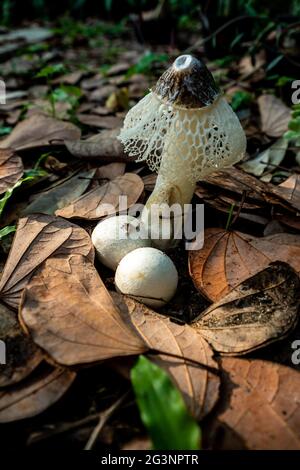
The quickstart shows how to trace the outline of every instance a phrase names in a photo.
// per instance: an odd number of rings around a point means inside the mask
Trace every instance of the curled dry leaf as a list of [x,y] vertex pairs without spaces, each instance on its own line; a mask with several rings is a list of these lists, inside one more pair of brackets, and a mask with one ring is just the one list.
[[39,348],[34,344],[28,336],[26,336],[20,326],[15,313],[2,304],[0,304],[0,340],[4,341],[6,348],[6,364],[0,366],[0,387],[11,385],[22,380],[32,372],[43,359],[43,355]]
[[274,192],[287,201],[292,204],[294,208],[296,208],[300,211],[300,174],[293,174],[282,183],[274,187]]
[[126,163],[116,162],[105,165],[102,166],[98,168],[97,167],[96,176],[99,179],[108,180],[112,180],[120,176],[124,175],[126,167]]
[[106,129],[113,130],[117,127],[121,127],[123,119],[120,118],[115,116],[102,116],[95,114],[86,114],[80,113],[78,114],[77,115],[77,119],[83,124],[93,127]]
[[[220,193],[220,197],[224,196],[224,191],[231,195],[237,194],[240,195],[244,192],[246,193],[246,204],[251,203],[254,209],[265,203],[282,206],[288,210],[299,211],[299,201],[291,197],[289,193],[285,190],[281,190],[281,185],[277,186],[270,183],[264,182],[249,174],[236,168],[230,168],[232,169],[213,173],[207,177],[205,181],[201,182],[201,187],[196,188],[196,193],[206,201],[209,203]],[[204,186],[206,190],[202,197],[201,190]],[[236,203],[240,204],[240,196]],[[226,209],[228,213],[228,203]]]
[[64,143],[71,154],[78,158],[100,159],[106,161],[118,160],[121,161],[128,161],[131,159],[125,156],[123,146],[121,142],[116,138],[120,133],[120,128],[112,130],[105,130],[97,134],[86,140],[65,140]]
[[40,213],[52,215],[56,210],[60,209],[69,204],[82,195],[88,187],[94,175],[96,170],[89,170],[77,173],[75,176],[69,177],[63,181],[49,189],[43,192],[35,198],[33,202],[29,204],[23,212],[24,215],[35,213]]
[[225,354],[244,354],[282,338],[286,336],[297,324],[300,301],[300,281],[296,272],[286,263],[277,262],[272,264],[267,268],[242,283],[235,288],[220,301],[208,308],[192,325],[211,345],[215,351]]
[[242,282],[267,267],[270,262],[281,261],[288,263],[298,272],[300,271],[300,236],[284,233],[280,233],[261,238],[256,237],[235,231],[228,231],[216,228],[210,228],[205,231],[204,241],[205,241],[203,249],[189,252],[189,266],[190,274],[196,287],[209,299],[213,301],[217,301]]
[[0,149],[0,194],[4,192],[11,187],[22,177],[24,168],[23,169],[23,164],[21,158],[15,154],[13,150],[9,149]]
[[22,291],[26,285],[36,268],[48,258],[54,255],[63,255],[68,256],[75,254],[86,256],[89,260],[93,261],[94,257],[94,251],[90,237],[85,230],[65,220],[52,216],[38,214],[20,219],[10,252],[3,273],[0,283],[0,296],[1,300],[10,306],[17,309],[21,298]]
[[[114,179],[101,186],[94,188],[76,200],[70,205],[60,210],[56,211],[56,215],[66,218],[79,218],[92,220],[96,220],[102,217],[116,213],[121,210],[125,210],[137,202],[144,189],[143,181],[139,176],[133,173],[125,173],[125,174]],[[124,207],[119,205],[121,196],[124,197]]]
[[71,365],[96,362],[113,357],[141,354],[149,348],[129,321],[123,321],[118,310],[93,265],[86,257],[74,255],[70,257],[51,258],[45,262],[32,278],[25,291],[20,311],[20,319],[32,337],[35,343],[45,350],[55,361],[62,365]]
[[[175,358],[164,354],[150,357],[159,365],[167,370],[175,384],[181,392],[191,412],[197,419],[201,419],[211,411],[218,399],[219,393],[220,379],[217,374],[218,366],[213,357],[213,352],[205,340],[188,325],[179,325],[156,313],[145,306],[127,297],[115,293],[113,297],[126,319],[130,318],[136,328],[150,348],[156,350],[179,356]],[[205,365],[209,369],[214,369],[216,373],[205,369]],[[199,366],[195,363],[201,363],[204,367]],[[196,362],[190,363],[188,359]]]
[[142,178],[144,184],[145,190],[149,191],[153,191],[154,188],[156,183],[157,178],[157,174],[153,173],[147,175]]
[[[251,450],[300,450],[300,403],[299,399],[300,379],[300,373],[292,368],[261,360],[249,360],[234,358],[223,358],[221,363],[224,374],[223,379],[224,391],[223,398],[224,402],[215,425],[220,437],[220,427],[224,429],[222,435],[228,434],[228,428],[237,436],[245,447]],[[236,443],[232,446],[229,439],[226,445],[227,450],[236,448]]]
[[265,94],[260,96],[257,101],[261,118],[262,130],[264,132],[268,135],[272,137],[281,137],[288,128],[288,124],[291,118],[291,110],[279,99],[273,95],[269,95]]
[[38,374],[34,374],[18,385],[8,388],[0,392],[0,423],[5,423],[36,416],[45,410],[60,399],[72,384],[76,376],[75,372],[67,370],[49,368],[48,370]]
[[[279,165],[280,165],[285,156],[288,145],[288,140],[284,138],[279,138],[281,139],[276,140],[272,145],[252,159],[247,161],[240,164],[240,167],[245,171],[256,176],[261,176],[268,170],[273,170]],[[270,173],[264,177],[268,177],[272,180],[272,174]]]
[[13,148],[17,150],[21,150],[43,146],[48,146],[51,140],[58,139],[79,140],[81,133],[80,129],[73,124],[69,122],[59,120],[40,114],[34,114],[29,118],[22,121],[15,127],[11,134],[0,142],[0,148]]

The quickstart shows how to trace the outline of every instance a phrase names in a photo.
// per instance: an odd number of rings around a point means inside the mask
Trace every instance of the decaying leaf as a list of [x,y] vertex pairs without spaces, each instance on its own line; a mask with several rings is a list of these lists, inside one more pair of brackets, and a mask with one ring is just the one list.
[[22,177],[24,168],[23,169],[23,164],[21,158],[15,154],[13,150],[9,149],[0,149],[0,194],[11,188],[18,180]]
[[6,364],[0,366],[0,387],[11,385],[22,380],[32,372],[43,359],[43,355],[41,351],[32,341],[28,336],[26,336],[21,328],[17,319],[16,313],[10,310],[4,305],[0,303],[0,340],[4,341],[6,348]]
[[23,324],[29,331],[34,341],[42,348],[57,362],[62,365],[72,365],[93,362],[120,356],[134,355],[145,352],[148,348],[130,321],[123,321],[118,310],[106,289],[92,263],[82,256],[73,255],[68,258],[64,257],[48,259],[41,267],[32,278],[25,291],[20,311],[20,317]]
[[153,173],[147,175],[142,178],[144,184],[145,190],[149,191],[153,191],[157,178],[157,174]]
[[6,263],[0,283],[0,297],[2,301],[14,308],[18,308],[21,296],[23,290],[36,268],[49,257],[55,255],[62,255],[69,256],[75,254],[86,256],[89,260],[93,261],[94,257],[94,250],[90,238],[85,230],[65,220],[53,216],[43,215],[34,215],[20,219],[9,256]]
[[[221,197],[224,197],[224,190],[228,192],[228,194],[236,194],[240,195],[245,191],[246,197],[246,203],[251,203],[255,209],[265,203],[282,206],[293,211],[299,211],[299,202],[290,197],[287,197],[286,191],[282,191],[280,187],[269,183],[263,182],[249,174],[236,168],[232,168],[229,170],[225,170],[216,172],[210,175],[206,178],[205,182],[201,182],[201,187],[208,188],[205,195],[204,200],[210,203],[210,199],[215,197],[219,192]],[[201,193],[197,187],[195,193],[202,197]]]
[[48,146],[51,140],[57,139],[68,140],[79,140],[81,133],[80,129],[70,122],[62,121],[40,114],[35,114],[19,123],[14,129],[11,134],[0,142],[0,148],[13,148],[17,150],[21,150],[43,146]]
[[51,368],[37,375],[34,374],[18,385],[8,388],[0,392],[0,423],[5,423],[27,418],[38,415],[60,399],[72,384],[76,376],[76,372],[57,368]]
[[288,128],[288,124],[291,118],[291,110],[278,98],[273,95],[269,95],[265,94],[260,96],[257,101],[261,118],[262,130],[264,132],[268,135],[272,137],[281,137]]
[[272,264],[267,268],[243,282],[235,288],[221,300],[211,306],[196,319],[192,326],[210,343],[214,350],[224,354],[243,354],[268,344],[284,337],[295,327],[299,319],[300,291],[300,281],[296,272],[286,263],[277,262]]
[[[223,381],[224,386],[223,405],[217,420],[215,430],[225,437],[229,430],[240,439],[242,445],[251,450],[300,450],[300,403],[299,399],[300,379],[300,373],[292,368],[261,360],[249,360],[234,358],[223,358],[221,364],[224,372]],[[229,449],[236,448],[236,443],[232,444],[229,439],[224,444],[224,448]]]
[[[200,420],[202,418],[210,412],[218,400],[219,392],[220,380],[217,374],[200,367],[196,363],[202,364],[217,371],[218,366],[216,362],[213,358],[213,352],[205,340],[188,325],[179,325],[171,321],[167,318],[154,312],[145,306],[127,297],[117,294],[113,294],[113,298],[120,309],[125,318],[130,318],[138,331],[150,348],[160,351],[179,356],[176,358],[163,354],[157,356],[153,356],[152,359],[169,373],[172,379],[181,392],[191,413]],[[195,361],[195,363],[188,362],[188,359]],[[186,358],[182,360],[179,357]]]
[[111,163],[97,168],[96,175],[96,176],[99,180],[103,179],[104,180],[113,180],[118,177],[124,175],[126,167],[126,163],[116,162],[115,163]]
[[[66,218],[79,218],[93,220],[97,220],[102,217],[116,213],[120,210],[125,210],[137,202],[144,189],[143,181],[139,176],[133,173],[125,173],[125,174],[112,180],[101,186],[94,188],[73,202],[71,205],[67,206],[60,210],[56,211],[56,215]],[[127,198],[127,203],[124,199],[124,207],[120,207],[120,200],[118,199],[122,196]]]
[[65,139],[64,143],[71,154],[78,158],[100,159],[108,161],[114,160],[129,161],[129,157],[125,156],[122,143],[116,138],[120,133],[120,128],[112,130],[105,130],[97,134],[86,140],[69,140]]
[[[254,158],[243,163],[239,165],[243,170],[247,172],[256,176],[262,176],[266,170],[270,169],[273,170],[281,163],[284,158],[288,145],[288,139],[280,138],[273,144]],[[272,177],[271,173],[267,175],[270,182]]]
[[294,207],[300,209],[300,174],[293,174],[282,183],[274,187],[274,192],[284,199],[291,203]]
[[78,120],[83,124],[93,127],[107,129],[111,130],[117,128],[119,128],[122,124],[122,119],[118,117],[114,116],[102,116],[95,114],[86,114],[78,113],[77,116]]
[[87,171],[83,171],[70,178],[68,178],[62,182],[61,181],[53,187],[43,192],[35,198],[33,202],[27,206],[23,213],[25,215],[35,213],[42,213],[50,215],[54,214],[56,210],[60,209],[71,203],[83,194],[90,184],[96,170],[89,170]]
[[277,234],[259,238],[235,231],[227,231],[223,229],[210,228],[205,231],[204,240],[204,246],[201,250],[189,251],[189,268],[191,276],[196,287],[208,298],[213,301],[217,301],[242,282],[267,267],[271,261],[282,261],[288,263],[298,272],[300,271],[300,236],[284,233]]

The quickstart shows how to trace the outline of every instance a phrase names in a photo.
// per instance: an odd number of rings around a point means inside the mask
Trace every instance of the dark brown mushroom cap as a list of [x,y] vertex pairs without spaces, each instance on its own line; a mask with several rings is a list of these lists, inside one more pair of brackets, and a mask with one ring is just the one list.
[[154,92],[163,99],[172,105],[181,106],[187,108],[199,108],[211,105],[220,94],[220,90],[216,84],[212,75],[204,64],[199,60],[190,55],[180,55],[174,62],[171,67],[164,72],[157,82]]

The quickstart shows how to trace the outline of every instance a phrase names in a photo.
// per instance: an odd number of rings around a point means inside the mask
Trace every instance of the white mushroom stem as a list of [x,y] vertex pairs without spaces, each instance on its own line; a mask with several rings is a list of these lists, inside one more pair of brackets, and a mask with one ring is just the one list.
[[[161,249],[166,249],[176,245],[174,240],[175,224],[173,218],[175,214],[171,213],[171,218],[164,222],[170,224],[170,240],[162,239],[162,224],[158,219],[158,213],[164,218],[164,210],[166,206],[171,209],[174,204],[179,204],[182,210],[183,216],[184,205],[190,203],[196,186],[197,179],[187,179],[186,173],[187,171],[187,162],[182,160],[178,154],[169,155],[169,150],[162,155],[161,165],[154,189],[151,195],[148,199],[144,210],[142,214],[142,222],[149,227],[148,231],[152,239],[153,245]],[[177,175],[172,175],[173,172],[170,172],[170,164],[175,166]],[[178,222],[182,227],[183,217]],[[156,210],[151,213],[154,208]]]

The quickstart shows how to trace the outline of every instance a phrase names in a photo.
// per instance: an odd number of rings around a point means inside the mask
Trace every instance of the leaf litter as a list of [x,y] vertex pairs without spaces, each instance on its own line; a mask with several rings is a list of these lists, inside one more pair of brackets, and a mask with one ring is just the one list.
[[[156,177],[143,167],[137,168],[125,154],[117,137],[127,108],[144,95],[153,79],[142,72],[136,64],[141,54],[132,44],[105,73],[99,72],[98,58],[90,57],[90,72],[79,70],[77,62],[51,79],[51,87],[58,87],[54,110],[49,105],[49,83],[31,85],[28,91],[9,89],[9,103],[0,107],[0,121],[5,125],[0,143],[0,187],[4,192],[20,180],[24,171],[34,167],[44,148],[51,151],[54,164],[40,163],[48,174],[38,185],[33,198],[30,187],[21,186],[8,203],[2,216],[3,231],[9,243],[9,228],[19,223],[0,281],[0,334],[15,353],[4,368],[0,365],[0,422],[11,422],[36,416],[60,399],[72,385],[78,369],[78,377],[88,365],[91,376],[100,364],[109,369],[111,361],[135,359],[141,352],[165,369],[182,394],[190,411],[201,423],[206,438],[205,422],[211,419],[213,432],[222,427],[225,436],[224,447],[232,448],[237,439],[243,448],[299,448],[299,374],[289,361],[289,367],[256,359],[266,345],[276,352],[281,346],[277,341],[290,334],[298,321],[299,261],[299,169],[296,158],[297,148],[282,136],[289,126],[291,112],[281,99],[254,89],[265,78],[264,59],[245,73],[241,66],[238,73],[242,84],[253,96],[258,94],[257,107],[251,105],[239,115],[251,116],[242,121],[249,141],[248,159],[232,169],[214,174],[198,185],[195,201],[203,200],[206,205],[206,235],[203,250],[189,254],[190,280],[186,260],[175,251],[171,254],[180,269],[179,295],[161,315],[131,299],[112,292],[111,274],[94,262],[94,252],[89,235],[98,220],[106,215],[104,209],[107,201],[115,206],[111,214],[119,213],[118,195],[128,195],[128,206],[145,200],[144,191],[152,192]],[[37,73],[41,58],[34,55],[31,62],[21,55],[2,64],[3,74],[22,81],[15,70]],[[183,302],[193,303],[195,289],[192,281],[198,290],[195,319],[190,325],[182,323]],[[22,43],[36,44],[40,33],[51,42],[53,31],[33,28],[29,35],[23,31]],[[58,52],[45,50],[40,54],[53,72]],[[263,237],[264,230],[275,220],[281,221],[285,228]],[[75,102],[61,85],[78,88],[79,102]],[[234,225],[227,230],[224,220],[233,205]],[[229,69],[219,69],[221,84],[231,90],[224,76]],[[201,294],[214,303],[203,311],[204,300],[200,304]],[[19,221],[18,203],[23,198],[26,206]],[[74,50],[66,49],[66,57],[72,65]],[[247,354],[247,360],[223,356]],[[4,37],[3,47],[15,47],[14,38],[10,46]],[[134,69],[139,72],[130,76],[125,73]],[[214,446],[213,433],[208,447]],[[58,101],[63,90],[65,101]],[[105,129],[95,135],[95,128]],[[79,225],[69,222],[74,218]]]

